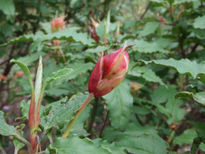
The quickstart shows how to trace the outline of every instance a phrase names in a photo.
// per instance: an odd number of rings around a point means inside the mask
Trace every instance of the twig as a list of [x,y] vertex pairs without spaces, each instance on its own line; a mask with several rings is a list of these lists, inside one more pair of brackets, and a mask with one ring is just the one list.
[[3,153],[1,154],[6,154],[6,152],[2,146],[0,144],[0,151]]
[[[94,102],[92,111],[91,115],[91,119],[88,127],[88,132],[91,134],[92,133],[93,123],[94,123],[97,111],[98,104],[99,102],[99,98],[95,98],[95,102]],[[90,136],[91,136],[92,135],[90,135]]]
[[141,16],[140,15],[140,19],[143,19],[149,9],[151,5],[151,2],[149,2],[146,8],[145,9],[145,10]]
[[62,136],[63,138],[67,138],[69,135],[71,129],[74,123],[78,118],[81,113],[86,107],[94,96],[93,93],[90,93],[88,97],[87,98],[80,107],[80,108],[77,112],[73,120],[70,121],[65,131]]
[[99,137],[101,138],[105,127],[106,125],[106,123],[108,119],[108,112],[107,110],[105,121],[104,119],[104,123],[102,129],[100,131]]
[[145,125],[142,121],[137,114],[135,114],[136,118],[140,124],[140,125],[144,126]]

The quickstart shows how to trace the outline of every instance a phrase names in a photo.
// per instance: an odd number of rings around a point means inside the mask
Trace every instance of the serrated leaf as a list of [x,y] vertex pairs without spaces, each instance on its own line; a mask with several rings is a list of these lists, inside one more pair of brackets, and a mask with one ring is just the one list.
[[103,97],[106,101],[106,103],[108,107],[109,114],[109,118],[111,122],[111,125],[115,128],[125,128],[130,118],[131,114],[130,109],[131,111],[133,100],[133,98],[131,94],[130,95],[130,90],[128,82],[125,81],[121,83],[121,84],[108,94]]
[[114,143],[110,143],[106,140],[102,140],[101,138],[97,138],[93,140],[92,140],[96,146],[100,146],[104,149],[106,149],[108,151],[112,154],[125,154],[125,152],[123,148],[124,147],[121,147],[117,145]]
[[131,75],[138,77],[141,77],[150,82],[156,82],[162,84],[160,85],[164,85],[164,84],[160,77],[159,77],[155,74],[156,73],[151,70],[151,69],[144,67],[135,67],[135,68],[128,71],[128,74]]
[[14,126],[9,125],[5,122],[4,118],[4,114],[1,110],[0,113],[0,134],[4,136],[8,136],[12,135],[15,136],[16,134],[16,128],[15,130]]
[[70,77],[69,78],[69,79],[73,79],[77,77],[79,75],[88,71],[88,70],[92,70],[93,69],[93,65],[95,64],[91,63],[73,63],[75,64],[71,64],[70,67],[74,70]]
[[13,0],[1,0],[0,3],[0,10],[3,11],[4,14],[8,16],[14,16],[15,14],[15,6]]
[[205,14],[204,16],[198,17],[195,19],[193,24],[194,28],[205,29]]
[[64,98],[56,102],[52,103],[48,105],[44,108],[43,113],[41,119],[41,124],[44,128],[46,132],[50,128],[54,127],[58,128],[59,126],[61,127],[67,124],[73,117],[80,107],[80,106],[85,100],[87,96],[88,95],[81,95],[79,96],[74,96],[70,99],[72,100],[67,101],[67,98]]
[[173,68],[177,70],[180,74],[188,74],[192,76],[194,78],[195,78],[200,74],[205,74],[205,64],[201,64],[196,62],[197,61],[191,61],[188,59],[182,59],[178,60],[171,58],[169,59],[154,60],[150,61],[143,61],[142,59],[142,63],[143,62],[146,64],[152,63],[161,65]]
[[162,139],[158,136],[156,132],[151,126],[147,126],[143,127],[139,125],[130,123],[132,124],[127,125],[126,130],[122,132],[120,131],[114,130],[116,129],[110,128],[106,129],[103,134],[103,137],[110,140],[111,141],[115,141],[116,145],[120,146],[125,149],[129,152],[131,153],[142,154],[163,154],[167,153],[168,144]]
[[73,69],[69,68],[64,68],[62,69],[57,70],[59,71],[54,72],[48,77],[47,78],[45,82],[46,85],[50,85],[52,87],[60,84],[64,82],[69,80],[71,78],[70,76],[72,75],[73,71]]
[[180,136],[176,136],[174,139],[173,143],[176,144],[177,144],[181,146],[185,144],[191,144],[193,141],[196,136],[197,138],[197,134],[195,130],[191,129],[188,129],[184,131]]
[[142,31],[139,32],[139,35],[142,36],[146,36],[152,34],[156,31],[159,26],[159,22],[147,22],[144,27]]
[[50,40],[60,40],[75,41],[80,43],[84,45],[91,46],[95,42],[85,33],[80,33],[77,32],[77,28],[70,28],[68,29],[62,30],[55,33],[48,34],[38,33],[35,35],[31,34],[23,35],[19,37],[9,40],[6,44],[2,44],[1,46],[5,46],[9,44],[20,42],[41,40],[43,42]]
[[136,51],[142,53],[148,53],[146,54],[153,53],[157,53],[155,52],[164,53],[168,53],[168,51],[163,48],[162,47],[162,46],[155,42],[149,42],[142,40],[138,40],[134,41],[134,43],[135,45],[132,47],[134,51]]
[[152,100],[156,105],[156,103],[159,104],[164,103],[168,101],[168,99],[172,98],[176,95],[177,91],[176,92],[176,87],[172,85],[168,85],[167,87],[163,86],[160,86],[155,89],[152,93],[151,98],[152,96]]
[[95,48],[90,48],[86,50],[86,52],[91,53],[97,53],[102,52],[110,48],[103,46],[98,46]]
[[178,92],[177,97],[189,97],[190,98],[191,97],[192,98],[197,102],[203,105],[205,105],[205,92],[199,92],[194,94],[194,93],[186,91],[184,91],[179,93]]
[[25,144],[16,139],[13,139],[13,143],[15,147],[15,151],[18,152]]
[[96,146],[93,142],[93,141],[87,138],[81,139],[79,137],[75,136],[69,136],[69,138],[65,139],[61,138],[57,138],[56,142],[51,146],[51,149],[55,150],[57,154],[64,154],[68,153],[73,154],[106,154],[111,154],[110,152],[100,146]]

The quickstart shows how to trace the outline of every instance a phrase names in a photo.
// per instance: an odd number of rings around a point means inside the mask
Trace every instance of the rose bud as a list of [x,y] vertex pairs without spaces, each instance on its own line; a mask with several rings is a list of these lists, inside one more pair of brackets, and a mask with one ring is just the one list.
[[162,23],[168,24],[168,23],[164,17],[163,16],[159,16],[158,20]]
[[[60,30],[64,30],[65,28],[65,22],[63,18],[61,17],[57,17],[59,18],[54,19],[51,24],[51,30],[52,32],[56,32]],[[60,43],[60,41],[58,40],[54,40],[52,41],[54,46],[58,46]]]
[[93,93],[96,98],[99,97],[100,97],[108,93],[114,89],[115,87],[119,85],[124,78],[126,73],[128,69],[129,60],[129,56],[127,51],[125,51],[129,46],[123,46],[123,47],[112,53],[100,58],[93,70],[90,77],[89,82],[88,89],[90,93]]
[[92,38],[97,42],[99,42],[99,38],[96,32],[96,29],[99,25],[99,23],[95,21],[95,20],[91,18],[92,24],[92,26],[90,30]]
[[21,77],[25,74],[21,71],[20,71],[16,73],[15,76],[16,78]]
[[5,80],[6,80],[6,76],[2,74],[1,76],[0,74],[0,79]]
[[51,24],[51,31],[53,32],[57,32],[57,31],[65,29],[65,22],[63,18],[61,17],[57,17],[59,18],[54,19]]

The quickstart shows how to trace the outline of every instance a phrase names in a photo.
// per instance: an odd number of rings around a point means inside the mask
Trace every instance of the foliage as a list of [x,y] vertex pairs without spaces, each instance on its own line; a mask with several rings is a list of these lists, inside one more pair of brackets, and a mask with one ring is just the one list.
[[[0,0],[0,113],[0,153],[29,153],[28,115],[31,97],[35,94],[37,104],[42,104],[39,112],[40,116],[40,124],[36,131],[39,144],[43,153],[61,154],[65,153],[92,154],[96,153],[103,154],[126,154],[130,153],[143,154],[190,153],[200,153],[205,152],[205,135],[204,131],[205,97],[205,2],[201,0],[103,0],[99,1],[77,0],[40,0],[36,1],[12,0]],[[132,46],[128,49],[130,65],[126,76],[121,84],[108,94],[100,98],[93,99],[74,124],[69,137],[65,139],[61,137],[67,126],[73,119],[88,95],[87,91],[90,74],[101,55],[106,55],[122,47],[125,43]],[[51,32],[51,21],[60,15],[65,21],[65,29],[55,32]],[[94,40],[93,32],[98,36],[99,41]],[[99,23],[97,27],[93,27],[93,20]],[[24,72],[23,76],[16,75],[20,71]],[[40,63],[38,68],[38,59]]]

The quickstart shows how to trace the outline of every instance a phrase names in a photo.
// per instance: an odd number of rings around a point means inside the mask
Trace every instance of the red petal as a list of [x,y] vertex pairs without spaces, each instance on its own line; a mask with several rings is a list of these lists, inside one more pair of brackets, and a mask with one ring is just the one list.
[[100,81],[101,81],[102,77],[102,71],[103,61],[103,57],[101,57],[94,68],[90,76],[89,81],[88,89],[90,93],[95,93],[96,89],[97,86]]
[[107,76],[110,72],[112,70],[113,66],[118,59],[119,56],[123,48],[123,47],[118,50],[112,53],[105,56],[104,55],[103,62],[104,65],[103,66],[103,78]]
[[96,97],[100,97],[107,94],[108,93],[112,91],[115,87],[119,85],[124,78],[124,75],[123,77],[115,78],[110,80],[104,79],[106,80],[101,81],[101,84],[100,82],[97,88],[96,93],[94,93],[95,98]]

